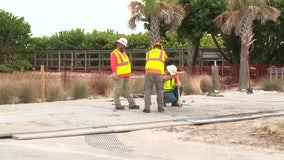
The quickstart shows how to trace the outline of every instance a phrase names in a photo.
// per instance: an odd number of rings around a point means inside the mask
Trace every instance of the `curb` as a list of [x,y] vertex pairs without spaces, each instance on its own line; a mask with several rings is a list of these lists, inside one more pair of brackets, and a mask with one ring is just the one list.
[[10,136],[10,138],[18,140],[42,139],[45,138],[54,138],[63,137],[78,136],[94,134],[100,134],[115,133],[128,132],[140,130],[159,128],[168,127],[180,126],[187,125],[191,126],[192,125],[202,125],[216,123],[234,122],[237,121],[249,120],[267,117],[284,116],[284,112],[280,112],[276,113],[269,113],[259,114],[248,116],[239,117],[221,118],[216,118],[201,120],[180,119],[160,121],[129,124],[102,126],[84,128],[72,129],[68,130],[46,131],[41,132],[21,133],[15,133],[11,135]]

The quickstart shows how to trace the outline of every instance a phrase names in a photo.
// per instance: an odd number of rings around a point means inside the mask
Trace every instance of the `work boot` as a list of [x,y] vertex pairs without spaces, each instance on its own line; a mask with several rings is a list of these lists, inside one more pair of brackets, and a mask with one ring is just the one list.
[[121,105],[118,105],[114,107],[116,108],[114,109],[119,110],[125,110],[125,107]]
[[158,107],[158,112],[164,112],[165,111],[164,108],[160,107]]
[[139,109],[140,107],[140,106],[135,104],[135,105],[130,106],[129,109]]
[[150,109],[148,109],[144,108],[143,111],[145,113],[150,113]]
[[181,103],[180,106],[177,102],[173,102],[172,105],[172,107],[181,107],[182,105]]

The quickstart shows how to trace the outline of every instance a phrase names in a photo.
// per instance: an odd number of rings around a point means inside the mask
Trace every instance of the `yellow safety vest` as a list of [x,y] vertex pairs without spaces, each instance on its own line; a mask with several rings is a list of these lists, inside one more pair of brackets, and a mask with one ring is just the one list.
[[155,49],[151,50],[152,51],[146,53],[146,64],[145,68],[147,74],[149,72],[153,73],[164,74],[165,55],[165,52],[162,50],[156,49]]
[[175,86],[175,81],[173,77],[171,80],[168,80],[164,82],[164,92],[168,92],[174,90]]
[[117,71],[116,69],[117,75],[127,74],[131,73],[131,67],[128,56],[126,55],[127,56],[122,55],[124,54],[120,52],[120,51],[116,49],[112,52],[116,55],[117,59]]

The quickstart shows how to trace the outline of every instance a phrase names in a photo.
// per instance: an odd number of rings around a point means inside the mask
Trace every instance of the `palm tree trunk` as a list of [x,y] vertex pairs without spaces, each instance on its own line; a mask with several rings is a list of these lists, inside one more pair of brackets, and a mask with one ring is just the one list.
[[242,29],[241,27],[240,35],[242,43],[241,47],[240,62],[239,81],[239,91],[243,90],[248,88],[248,73],[249,75],[248,61],[249,51],[250,47],[254,40],[253,39],[252,18],[251,20],[250,14],[246,14],[243,18]]
[[160,33],[159,28],[160,30],[160,25],[158,17],[156,14],[154,14],[151,16],[150,29],[150,46],[151,46],[155,43],[160,41]]
[[194,51],[194,46],[192,42],[193,41],[189,41],[187,49],[188,53],[188,66],[192,66]]
[[247,61],[249,47],[245,45],[243,45],[241,46],[240,63],[239,80],[238,90],[240,91],[244,89],[247,89],[248,76]]

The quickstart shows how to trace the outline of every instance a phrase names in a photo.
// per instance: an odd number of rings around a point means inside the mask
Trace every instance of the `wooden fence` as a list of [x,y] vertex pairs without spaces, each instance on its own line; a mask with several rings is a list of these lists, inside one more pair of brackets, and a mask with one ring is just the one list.
[[[60,71],[67,70],[75,71],[79,70],[80,71],[89,72],[96,69],[110,69],[110,54],[113,50],[68,50],[66,51],[43,51],[34,53],[34,65],[37,70],[41,67],[39,66],[44,65],[46,70]],[[186,60],[187,58],[187,49],[167,49],[166,51],[169,56],[169,63],[177,65],[182,67],[188,64]],[[145,64],[145,54],[148,50],[140,49],[127,50],[126,52],[129,56],[130,62],[134,69],[139,68],[144,68]]]

